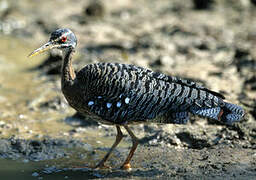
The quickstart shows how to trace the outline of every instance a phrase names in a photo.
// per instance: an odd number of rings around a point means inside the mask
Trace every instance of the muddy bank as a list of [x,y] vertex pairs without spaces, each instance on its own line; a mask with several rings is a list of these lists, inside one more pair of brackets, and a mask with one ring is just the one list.
[[[110,170],[93,170],[89,168],[80,168],[79,165],[84,165],[81,160],[77,167],[72,164],[70,158],[75,159],[79,157],[65,157],[61,159],[57,159],[54,161],[45,161],[37,164],[37,167],[32,170],[25,170],[25,174],[30,173],[31,177],[44,178],[50,179],[59,178],[93,178],[91,179],[100,178],[108,179],[115,178],[121,178],[125,177],[134,179],[149,178],[155,179],[158,178],[182,178],[197,179],[203,177],[209,179],[221,179],[225,178],[232,179],[253,179],[255,176],[255,149],[245,148],[238,145],[230,147],[228,144],[223,144],[197,150],[195,149],[183,149],[171,147],[156,147],[140,146],[134,158],[133,162],[134,168],[129,172],[121,170],[117,168],[113,168]],[[128,152],[122,148],[118,148],[108,164],[114,167],[119,167],[121,163],[120,158],[123,160],[126,157],[122,154]],[[16,163],[26,167],[29,162],[24,161]],[[8,171],[2,174],[11,177],[6,175]],[[95,151],[98,153],[101,151]],[[95,154],[90,156],[95,156]]]
[[[254,50],[256,41],[255,29],[256,21],[254,1],[247,0],[241,1],[230,0],[224,2],[220,0],[212,0],[203,3],[199,0],[184,1],[174,0],[150,1],[140,0],[135,2],[115,0],[111,3],[103,1],[92,2],[79,0],[66,3],[48,0],[41,2],[26,0],[17,2],[13,0],[0,2],[0,33],[1,37],[0,58],[0,164],[5,165],[0,174],[7,178],[16,178],[15,173],[26,179],[63,179],[88,178],[121,179],[125,178],[142,179],[169,178],[196,179],[200,178],[215,179],[253,179],[256,175],[255,153],[256,143],[256,55]],[[73,167],[95,164],[102,158],[114,141],[116,133],[114,127],[103,125],[95,122],[89,117],[82,117],[69,107],[60,90],[60,76],[61,54],[57,51],[29,60],[26,56],[41,44],[47,41],[51,32],[60,27],[68,27],[76,33],[78,40],[78,46],[74,60],[74,66],[77,71],[88,63],[99,62],[115,62],[130,63],[145,67],[171,75],[194,80],[215,91],[221,92],[225,96],[227,101],[241,105],[246,110],[246,116],[241,122],[231,126],[226,126],[207,119],[192,116],[188,125],[160,125],[152,124],[132,126],[133,131],[140,139],[141,144],[136,152],[132,162],[134,167],[132,171],[125,172],[115,168],[119,167],[125,158],[131,145],[131,140],[127,135],[108,162],[114,169],[110,170],[93,170],[86,168],[79,169]],[[60,11],[48,7],[62,7]]]

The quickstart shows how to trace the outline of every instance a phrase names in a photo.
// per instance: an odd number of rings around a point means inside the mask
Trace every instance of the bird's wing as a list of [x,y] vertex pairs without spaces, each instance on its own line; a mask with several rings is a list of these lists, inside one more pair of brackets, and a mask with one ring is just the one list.
[[218,106],[221,101],[220,94],[213,92],[191,81],[184,80],[158,73],[142,68],[131,65],[105,63],[105,64],[92,65],[95,66],[93,75],[89,76],[92,77],[87,83],[91,90],[88,94],[87,105],[90,111],[96,114],[105,120],[115,123],[128,123],[131,121],[143,121],[149,119],[153,119],[167,112],[175,113],[178,112],[188,112],[191,107],[209,107],[209,108]]
[[197,83],[193,81],[185,79],[183,79],[176,77],[169,76],[158,72],[152,72],[152,76],[156,78],[156,79],[160,79],[167,82],[171,83],[175,83],[190,87],[191,88],[195,88],[197,89],[206,91],[214,95],[215,96],[222,98],[220,99],[225,99],[225,97],[221,94],[217,92],[213,91],[212,91]]
[[[129,123],[132,121],[142,121],[148,119],[152,119],[156,117],[162,111],[164,106],[165,100],[156,94],[152,91],[147,93],[138,92],[135,90],[130,90],[128,91],[124,91],[119,93],[112,96],[107,94],[99,95],[92,97],[88,101],[88,106],[91,112],[95,113],[103,119],[118,124]],[[167,107],[164,109],[167,110]]]

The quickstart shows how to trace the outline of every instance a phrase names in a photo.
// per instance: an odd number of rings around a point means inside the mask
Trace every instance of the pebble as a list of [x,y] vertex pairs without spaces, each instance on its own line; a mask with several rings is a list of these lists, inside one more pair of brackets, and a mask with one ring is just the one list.
[[20,114],[19,117],[19,119],[24,119],[26,117],[22,114]]
[[5,124],[5,122],[4,121],[0,121],[0,126],[6,125]]

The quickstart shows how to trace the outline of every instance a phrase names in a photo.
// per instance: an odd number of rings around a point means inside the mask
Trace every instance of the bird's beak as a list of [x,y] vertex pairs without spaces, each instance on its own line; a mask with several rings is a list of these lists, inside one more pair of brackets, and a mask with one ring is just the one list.
[[51,49],[55,47],[53,43],[50,41],[48,42],[47,43],[43,45],[39,48],[35,50],[31,53],[27,56],[29,57],[32,57],[42,53]]

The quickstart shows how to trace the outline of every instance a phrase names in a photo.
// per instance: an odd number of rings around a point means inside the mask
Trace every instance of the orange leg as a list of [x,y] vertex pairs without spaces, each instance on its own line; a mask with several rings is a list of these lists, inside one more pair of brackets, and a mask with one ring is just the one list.
[[106,167],[105,163],[108,159],[110,155],[116,147],[121,141],[123,137],[124,137],[122,132],[120,128],[120,126],[116,126],[117,130],[117,134],[116,139],[114,143],[111,148],[101,161],[94,167],[97,168],[107,168],[107,165]]
[[121,167],[122,169],[129,170],[131,168],[130,161],[133,156],[136,149],[139,143],[139,140],[138,139],[128,127],[129,126],[124,126],[124,127],[127,131],[131,137],[132,139],[133,145],[125,161]]

